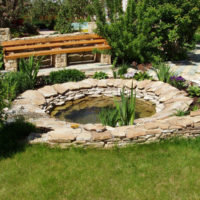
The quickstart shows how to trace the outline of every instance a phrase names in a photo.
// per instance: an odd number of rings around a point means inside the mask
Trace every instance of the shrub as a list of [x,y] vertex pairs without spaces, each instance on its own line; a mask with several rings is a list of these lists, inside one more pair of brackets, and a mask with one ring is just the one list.
[[154,69],[158,78],[158,80],[166,83],[170,83],[170,79],[172,76],[176,76],[175,75],[173,71],[171,71],[170,67],[163,63],[161,63],[157,65],[154,65]]
[[80,81],[86,78],[85,73],[82,72],[78,70],[74,69],[70,69],[68,70],[62,70],[55,72],[51,72],[49,76],[48,78],[47,76],[46,82],[49,84],[63,83],[65,82],[74,81],[72,82]]
[[56,20],[55,30],[60,32],[61,34],[68,33],[72,33],[74,31],[72,25],[72,15],[71,11],[69,7],[65,5],[63,5],[63,6],[58,13],[58,16]]
[[134,79],[138,81],[147,80],[152,80],[152,77],[146,72],[139,72],[134,75]]
[[191,86],[188,88],[188,92],[191,97],[200,97],[200,87],[196,86]]
[[93,76],[94,79],[98,79],[99,80],[104,79],[108,79],[108,75],[104,72],[95,72],[95,74]]
[[116,127],[118,120],[118,112],[115,108],[111,107],[109,108],[105,108],[101,110],[99,114],[99,118],[102,124],[105,125],[113,127]]
[[[104,4],[101,3],[101,0],[95,0],[95,11],[97,18],[97,33],[105,38],[110,46],[112,47],[111,51],[113,58],[117,57],[119,62],[123,63],[123,61],[130,63],[134,60],[138,63],[150,63],[154,61],[174,59],[179,59],[185,56],[187,49],[194,47],[194,35],[199,25],[200,21],[199,15],[200,9],[199,0],[181,0],[177,1],[171,0],[166,1],[160,0],[143,0],[137,1],[133,0],[129,0],[127,9],[125,13],[122,13],[120,8],[116,10],[115,7],[116,1],[112,4],[113,8],[108,15]],[[108,16],[109,20],[106,19]]]
[[186,88],[187,86],[185,82],[187,81],[181,76],[171,76],[170,79],[170,84],[175,87],[181,90],[182,89]]
[[129,67],[129,65],[125,64],[121,64],[123,65],[116,66],[119,68],[117,73],[119,77],[120,75],[120,77],[127,73],[127,71]]

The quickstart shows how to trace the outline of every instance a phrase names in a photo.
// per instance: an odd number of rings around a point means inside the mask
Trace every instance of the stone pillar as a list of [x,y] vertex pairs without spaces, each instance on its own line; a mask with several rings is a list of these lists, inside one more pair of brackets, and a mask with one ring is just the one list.
[[58,54],[57,56],[56,54],[54,60],[55,58],[54,63],[55,68],[60,68],[67,67],[67,63],[68,65],[67,60],[67,54]]
[[111,64],[111,55],[109,55],[101,54],[100,59],[100,63],[105,64]]
[[6,41],[11,39],[10,33],[10,29],[8,28],[0,28],[0,44],[1,46],[1,42]]
[[88,22],[88,33],[94,33],[94,31],[97,27],[96,23],[94,22]]
[[11,60],[12,59],[8,60],[5,60],[4,58],[4,62],[5,70],[8,71],[17,71],[18,64],[17,59]]

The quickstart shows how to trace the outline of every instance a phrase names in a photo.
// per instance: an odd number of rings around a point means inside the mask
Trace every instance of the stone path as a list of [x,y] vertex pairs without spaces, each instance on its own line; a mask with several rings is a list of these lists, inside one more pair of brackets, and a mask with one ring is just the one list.
[[[168,63],[172,70],[173,71],[178,75],[179,75],[192,82],[195,83],[200,86],[200,45],[199,43],[196,47],[196,49],[189,53],[189,59],[184,61],[168,62]],[[149,70],[150,75],[152,75],[153,77],[157,77],[155,75],[155,72],[151,70]]]

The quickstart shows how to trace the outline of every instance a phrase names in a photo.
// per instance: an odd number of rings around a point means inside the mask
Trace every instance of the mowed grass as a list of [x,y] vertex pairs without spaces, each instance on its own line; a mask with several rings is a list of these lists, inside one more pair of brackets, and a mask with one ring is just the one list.
[[138,145],[121,149],[115,148],[110,150],[84,149],[76,148],[66,149],[52,148],[42,145],[27,146],[24,150],[12,155],[11,157],[1,158],[0,163],[0,199],[3,200],[200,200],[200,139],[194,140],[178,140],[146,145]]

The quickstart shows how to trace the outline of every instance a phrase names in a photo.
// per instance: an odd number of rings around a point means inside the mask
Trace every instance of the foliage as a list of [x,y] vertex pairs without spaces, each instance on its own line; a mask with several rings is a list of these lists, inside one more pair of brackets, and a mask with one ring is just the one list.
[[171,76],[170,79],[170,84],[175,87],[181,90],[182,89],[186,88],[187,86],[185,82],[187,81],[181,76]]
[[65,82],[74,81],[72,82],[80,81],[86,78],[85,73],[82,72],[78,70],[74,69],[71,69],[67,70],[62,70],[55,72],[51,72],[49,76],[48,78],[47,76],[47,80],[46,80],[48,84],[64,83]]
[[200,87],[196,86],[189,86],[187,92],[188,90],[189,95],[192,97],[200,97]]
[[98,79],[99,80],[104,79],[108,79],[108,75],[104,72],[95,72],[95,74],[93,76],[94,79]]
[[3,50],[1,46],[0,47],[0,70],[2,70],[4,66],[3,52]]
[[118,112],[115,108],[111,107],[109,108],[105,108],[101,110],[99,114],[99,118],[102,124],[105,125],[113,127],[116,127],[118,120]]
[[154,65],[154,69],[158,78],[158,80],[166,83],[170,83],[171,80],[169,79],[173,76],[175,76],[174,72],[172,71],[171,71],[170,67],[163,63],[159,63],[161,64]]
[[[113,58],[117,57],[119,62],[123,63],[123,61],[130,62],[135,61],[138,63],[148,63],[154,61],[174,59],[179,59],[185,55],[188,48],[194,47],[194,35],[199,25],[200,21],[199,15],[200,9],[200,5],[199,0],[181,0],[177,1],[171,0],[167,1],[157,0],[140,0],[142,1],[129,0],[127,10],[123,15],[119,9],[116,11],[110,11],[109,15],[107,15],[105,7],[101,2],[101,0],[95,0],[95,11],[97,18],[97,33],[105,38],[110,46],[112,47],[111,51]],[[109,23],[108,24],[106,18],[108,18]],[[115,8],[115,4],[113,4],[113,8]]]
[[1,15],[0,20],[0,27],[1,27],[5,28],[10,27],[10,28],[14,26],[17,20],[18,19],[24,14],[26,6],[26,1],[24,0],[3,0],[1,1],[0,2],[0,11]]
[[192,111],[196,111],[199,110],[199,106],[198,105],[194,105],[192,108]]
[[177,111],[173,114],[176,116],[180,116],[178,117],[189,115],[190,112],[186,110],[178,109],[175,110]]
[[133,78],[137,80],[137,81],[148,80],[152,80],[152,77],[146,72],[138,72],[137,74],[136,72]]
[[134,124],[135,116],[136,97],[136,92],[134,95],[133,92],[133,88],[132,86],[130,97],[126,95],[126,93],[125,88],[122,89],[121,94],[121,102],[117,102],[115,99],[116,110],[117,109],[119,117],[119,125],[122,126],[128,125],[132,125]]
[[13,123],[4,124],[0,129],[0,157],[5,156],[3,157],[8,156],[17,151],[18,149],[21,145],[19,142],[21,142],[21,140],[25,140],[25,137],[29,135],[32,132],[36,131],[36,130],[35,126],[30,123],[26,122],[25,121],[23,118],[19,118],[12,122]]
[[73,32],[73,28],[71,24],[72,24],[72,12],[68,6],[63,6],[58,13],[58,15],[56,21],[55,30],[59,31],[62,34],[66,33],[70,33]]
[[117,73],[119,77],[120,75],[120,77],[127,73],[127,71],[129,67],[129,65],[125,64],[121,64],[123,65],[116,66],[119,68]]
[[30,88],[28,89],[30,89],[34,88],[35,82],[36,84],[37,75],[39,71],[40,66],[43,58],[34,58],[33,56],[26,59],[20,59],[19,66],[19,71],[25,75],[26,75],[28,80],[29,80],[30,84]]
[[31,3],[29,13],[30,16],[32,17],[33,21],[38,20],[42,23],[45,21],[48,23],[49,22],[56,16],[60,7],[60,5],[58,1],[50,0],[32,0]]

